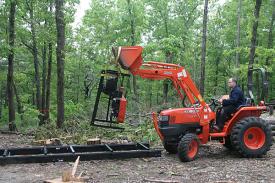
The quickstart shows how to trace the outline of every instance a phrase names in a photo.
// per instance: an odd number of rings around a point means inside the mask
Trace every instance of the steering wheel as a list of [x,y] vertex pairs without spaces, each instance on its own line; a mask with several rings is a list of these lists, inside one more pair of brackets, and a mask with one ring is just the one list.
[[209,100],[211,101],[209,105],[209,106],[213,112],[214,110],[215,112],[216,107],[220,106],[221,105],[218,99],[212,98]]

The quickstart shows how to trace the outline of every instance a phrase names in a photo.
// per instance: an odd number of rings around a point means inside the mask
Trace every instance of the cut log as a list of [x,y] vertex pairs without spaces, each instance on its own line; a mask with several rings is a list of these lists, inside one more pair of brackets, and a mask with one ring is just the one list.
[[87,145],[97,144],[101,144],[101,139],[97,138],[92,138],[94,139],[88,139],[87,141]]
[[32,142],[36,145],[40,145],[47,146],[49,145],[56,146],[62,145],[62,143],[60,139],[58,138],[53,138],[51,139],[47,139],[34,141]]
[[62,175],[62,180],[63,182],[67,182],[72,181],[73,178],[71,170],[67,170],[63,172]]
[[75,172],[76,174],[77,167],[79,163],[80,156],[78,156],[76,160],[72,169],[67,170],[62,173],[62,177],[60,178],[58,178],[50,180],[45,180],[44,183],[83,183],[89,179],[86,177],[81,177],[81,176],[83,172],[82,171],[78,177],[75,177]]
[[58,178],[50,180],[45,180],[44,183],[84,183],[83,179],[82,181],[78,180],[74,180],[66,181],[67,182],[62,181],[62,178]]

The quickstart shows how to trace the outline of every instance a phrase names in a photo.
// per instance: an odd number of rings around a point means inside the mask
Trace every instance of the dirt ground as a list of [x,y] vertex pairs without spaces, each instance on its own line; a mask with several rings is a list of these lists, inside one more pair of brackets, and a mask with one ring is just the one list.
[[[213,143],[202,146],[200,150],[199,156],[195,161],[187,163],[181,163],[175,155],[170,155],[163,151],[162,157],[156,158],[139,159],[117,160],[101,160],[85,162],[80,162],[77,173],[84,171],[84,175],[89,177],[89,182],[117,183],[128,182],[147,182],[159,180],[169,182],[220,182],[275,182],[275,146],[273,146],[266,157],[257,159],[249,159],[241,158],[234,152],[228,150],[219,144]],[[61,162],[56,163],[38,164],[11,165],[0,166],[0,183],[21,183],[42,182],[47,179],[59,178],[63,171],[69,169],[73,163]],[[8,135],[0,134],[0,148],[8,146],[25,146],[31,143],[32,137],[16,135]]]

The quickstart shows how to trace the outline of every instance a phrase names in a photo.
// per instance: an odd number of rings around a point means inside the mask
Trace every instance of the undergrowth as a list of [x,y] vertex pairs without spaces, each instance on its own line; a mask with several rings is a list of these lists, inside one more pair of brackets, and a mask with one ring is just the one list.
[[136,126],[132,126],[126,123],[119,125],[125,129],[123,130],[116,130],[97,127],[91,126],[89,121],[70,120],[66,121],[61,129],[57,129],[55,123],[50,123],[43,125],[39,127],[33,132],[36,140],[46,139],[53,138],[60,138],[63,143],[76,144],[85,144],[88,139],[99,137],[102,140],[115,140],[119,141],[121,140],[129,142],[148,142],[151,144],[160,144],[159,138],[157,134],[151,121],[146,121]]

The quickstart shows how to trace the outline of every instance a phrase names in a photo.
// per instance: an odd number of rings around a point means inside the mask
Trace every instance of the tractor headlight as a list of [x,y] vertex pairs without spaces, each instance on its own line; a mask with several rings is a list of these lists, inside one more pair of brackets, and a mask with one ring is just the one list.
[[169,116],[167,115],[162,115],[164,116],[160,116],[159,119],[160,122],[168,122],[169,120]]

